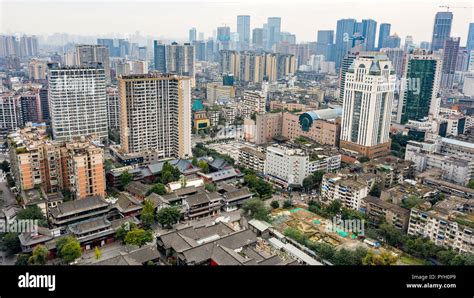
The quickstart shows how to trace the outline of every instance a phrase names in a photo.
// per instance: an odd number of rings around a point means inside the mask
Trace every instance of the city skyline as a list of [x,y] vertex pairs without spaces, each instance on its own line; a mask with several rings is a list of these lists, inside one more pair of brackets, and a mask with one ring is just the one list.
[[[0,13],[3,20],[0,24],[0,32],[5,34],[21,33],[43,35],[58,33],[64,33],[88,36],[113,36],[119,33],[123,35],[134,34],[138,31],[143,35],[161,39],[184,41],[188,38],[189,29],[195,27],[198,33],[203,32],[207,40],[219,26],[229,25],[232,32],[237,32],[237,15],[250,15],[250,28],[261,28],[269,17],[281,17],[281,31],[296,34],[297,42],[316,41],[317,30],[336,30],[337,19],[350,18],[361,19],[374,19],[378,25],[382,23],[391,23],[391,33],[396,33],[404,40],[407,35],[412,35],[416,42],[431,41],[435,12],[447,10],[438,6],[447,4],[442,1],[435,2],[419,1],[412,3],[406,0],[400,1],[386,1],[382,7],[373,6],[376,1],[371,0],[355,1],[347,1],[336,3],[324,0],[311,1],[297,0],[288,5],[278,2],[277,6],[266,0],[251,2],[247,0],[229,1],[196,1],[192,0],[182,1],[142,1],[134,3],[112,0],[104,0],[99,2],[67,0],[57,1],[1,1],[0,2]],[[461,46],[465,45],[468,32],[468,23],[473,21],[472,9],[459,7],[471,7],[467,1],[455,1],[449,4],[454,15],[451,36],[461,37]],[[180,22],[176,22],[176,15],[166,13],[170,11],[180,11]],[[394,9],[403,12],[403,18],[398,14],[393,14]],[[20,13],[26,18],[15,18]],[[57,29],[60,22],[61,31]],[[109,13],[103,14],[104,9]],[[78,27],[78,22],[83,25]],[[377,39],[379,31],[377,27]],[[103,22],[97,21],[102,18]],[[39,21],[41,26],[37,27]]]

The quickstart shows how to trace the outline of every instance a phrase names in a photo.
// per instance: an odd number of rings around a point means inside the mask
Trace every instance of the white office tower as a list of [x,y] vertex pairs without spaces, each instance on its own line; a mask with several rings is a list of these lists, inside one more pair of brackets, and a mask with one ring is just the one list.
[[51,115],[53,138],[59,140],[70,140],[77,137],[90,136],[105,141],[108,139],[107,116],[106,81],[104,69],[101,65],[97,65],[70,67],[59,67],[53,64],[48,71],[48,94]]
[[352,63],[346,73],[344,90],[341,135],[340,147],[350,153],[359,154],[370,158],[383,156],[390,152],[390,140],[389,135],[392,104],[396,80],[395,72],[390,61],[386,55],[379,53],[369,52],[360,54]]
[[154,73],[150,74],[122,76],[119,80],[120,114],[120,137],[122,150],[126,153],[149,153],[157,158],[176,157],[186,158],[192,156],[191,145],[191,79],[174,75],[164,75]]

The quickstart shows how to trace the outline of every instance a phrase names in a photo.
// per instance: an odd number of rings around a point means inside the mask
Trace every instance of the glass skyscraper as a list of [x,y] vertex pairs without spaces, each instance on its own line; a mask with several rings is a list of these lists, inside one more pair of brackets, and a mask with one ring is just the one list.
[[240,15],[238,16],[237,17],[237,31],[239,38],[240,49],[242,50],[246,50],[249,48],[250,42],[250,16],[248,15]]
[[345,55],[350,51],[351,47],[351,38],[354,32],[355,28],[356,20],[354,19],[341,19],[337,21],[336,36],[336,42],[335,40],[336,48],[336,60],[335,62],[336,68],[339,68]]
[[444,47],[444,43],[450,36],[453,16],[452,12],[437,12],[435,19],[432,38],[431,48],[434,52]]
[[365,49],[368,51],[374,51],[375,49],[376,30],[377,26],[377,22],[371,19],[366,19],[362,20],[362,32],[361,32],[364,37],[365,43]]
[[385,23],[381,23],[379,27],[378,45],[378,49],[382,48],[384,39],[385,39],[390,36],[391,24]]

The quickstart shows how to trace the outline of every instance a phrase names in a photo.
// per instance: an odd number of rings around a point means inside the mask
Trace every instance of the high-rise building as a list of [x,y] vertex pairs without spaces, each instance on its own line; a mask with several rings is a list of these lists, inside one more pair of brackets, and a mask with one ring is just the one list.
[[349,152],[363,155],[371,158],[385,155],[390,152],[390,140],[389,135],[392,104],[394,93],[396,77],[390,61],[387,56],[379,53],[365,53],[359,55],[352,63],[346,73],[345,80],[343,108],[340,145],[342,149]]
[[267,21],[267,42],[266,49],[268,50],[272,50],[272,47],[280,42],[281,26],[281,18],[279,17],[269,17]]
[[112,39],[97,39],[97,44],[100,45],[107,47],[107,48],[111,57],[115,56],[114,53],[114,40]]
[[39,123],[42,119],[39,93],[36,89],[35,91],[31,91],[25,92],[21,94],[18,100],[19,110],[19,122],[21,126],[25,126],[27,122]]
[[106,89],[107,107],[108,126],[109,130],[118,130],[120,127],[120,104],[118,90],[117,88],[110,87]]
[[474,23],[470,23],[469,25],[469,29],[468,34],[466,45],[467,52],[470,53],[474,50]]
[[30,80],[34,80],[36,81],[41,80],[45,80],[46,79],[47,67],[47,61],[43,60],[33,59],[29,62],[28,66],[29,76]]
[[422,41],[421,43],[420,41],[420,49],[428,50],[431,49],[431,43],[426,41]]
[[47,86],[43,86],[39,91],[40,101],[41,113],[42,117],[42,121],[45,122],[49,123],[50,121],[50,114],[49,105],[48,94],[48,90]]
[[213,39],[210,39],[206,41],[206,55],[207,61],[211,61],[211,62],[215,60],[215,44]]
[[375,49],[376,31],[377,27],[377,23],[375,20],[369,19],[366,19],[362,20],[362,35],[364,36],[365,44],[365,50],[368,51],[372,51]]
[[107,110],[106,93],[105,74],[103,66],[99,64],[97,65],[71,67],[59,67],[56,65],[51,65],[48,71],[48,96],[50,107],[50,112],[52,123],[52,131],[54,139],[65,141],[78,137],[85,136],[92,136],[106,141],[108,137],[107,122]]
[[326,61],[333,61],[335,57],[334,56],[333,50],[334,36],[334,31],[332,30],[319,30],[317,33],[316,53],[314,54],[319,55],[324,55]]
[[252,43],[253,49],[262,49],[264,45],[263,41],[264,39],[264,32],[262,28],[254,28],[252,32]]
[[189,43],[193,43],[196,39],[197,41],[197,32],[196,28],[191,28],[189,31]]
[[12,174],[19,189],[23,191],[31,190],[38,186],[42,188],[46,193],[54,193],[63,190],[69,190],[75,199],[81,199],[90,196],[105,196],[105,180],[103,150],[89,140],[83,140],[65,143],[56,141],[51,141],[46,131],[46,126],[39,126],[28,126],[10,135],[9,142],[12,146],[10,152]]
[[262,93],[258,91],[245,91],[243,94],[242,114],[244,118],[251,118],[252,114],[260,114],[265,113],[266,105],[266,99]]
[[356,19],[341,19],[337,21],[336,38],[335,45],[336,43],[336,61],[335,59],[336,68],[339,69],[343,60],[343,58],[347,55],[351,48],[351,38],[354,34]]
[[344,101],[344,92],[345,84],[346,74],[349,68],[357,57],[357,55],[351,54],[347,54],[343,59],[342,64],[340,68],[339,83],[339,97],[338,104],[342,105]]
[[194,59],[195,61],[194,52],[194,47],[188,43],[183,44],[185,45],[180,45],[174,42],[170,45],[166,45],[166,69],[168,73],[176,74],[182,76],[190,76],[194,81],[195,68]]
[[391,62],[392,62],[392,66],[395,71],[395,73],[397,76],[397,78],[401,78],[403,74],[404,65],[405,61],[405,52],[403,49],[399,48],[382,48],[381,51],[382,52],[387,55]]
[[237,16],[237,31],[239,38],[240,50],[246,50],[249,48],[250,44],[250,16],[248,15],[241,15]]
[[166,73],[167,72],[166,65],[166,46],[160,42],[156,40],[154,42],[154,69],[162,73]]
[[381,23],[379,26],[378,50],[379,49],[384,47],[383,45],[384,39],[390,36],[391,24],[387,23]]
[[20,37],[20,45],[19,43],[20,49],[20,56],[23,57],[30,57],[37,56],[39,47],[38,44],[38,38],[35,36],[28,36],[24,35]]
[[429,115],[437,116],[439,109],[439,103],[438,95],[441,78],[442,59],[438,54],[423,50],[416,50],[407,56],[403,76],[401,94],[397,111],[397,123],[406,124],[410,120],[421,120]]
[[78,65],[85,66],[92,64],[101,63],[105,71],[106,81],[108,83],[110,83],[110,70],[109,51],[106,46],[94,45],[76,45],[76,62]]
[[460,38],[455,38],[451,37],[446,39],[444,45],[443,61],[442,74],[441,87],[444,89],[452,89],[453,87],[456,68],[456,64],[459,51]]
[[195,50],[195,59],[198,61],[206,61],[207,59],[207,51],[206,42],[201,40],[197,41],[195,41],[191,44],[194,46]]
[[174,75],[148,74],[146,75],[139,75],[125,76],[119,79],[120,113],[120,131],[121,149],[126,153],[138,153],[151,152],[159,158],[176,157],[187,158],[192,156],[191,145],[191,79]]
[[450,37],[452,24],[453,16],[452,12],[446,11],[448,12],[437,12],[435,18],[431,46],[432,51],[436,51],[443,48],[446,40]]
[[19,127],[18,118],[17,103],[18,99],[14,94],[10,93],[4,93],[0,95],[0,130],[9,132],[14,130]]
[[0,57],[4,57],[15,56],[17,57],[20,56],[20,46],[18,41],[15,36],[1,35],[0,36]]
[[401,39],[397,34],[393,34],[395,35],[388,36],[385,38],[382,44],[383,46],[383,48],[399,48],[401,44]]
[[[252,52],[244,52],[246,53],[241,53],[240,58],[240,68],[238,72],[239,76],[239,80],[245,82],[259,83],[263,81],[264,76],[265,72],[265,57],[263,54],[259,54]],[[233,76],[236,76],[235,72]]]
[[230,42],[231,36],[230,31],[230,27],[227,26],[217,27],[217,42],[218,50],[229,50],[230,48]]

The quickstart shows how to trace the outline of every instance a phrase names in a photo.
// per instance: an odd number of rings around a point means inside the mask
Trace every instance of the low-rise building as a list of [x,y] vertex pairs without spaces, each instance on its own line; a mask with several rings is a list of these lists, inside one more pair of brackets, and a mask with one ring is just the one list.
[[362,205],[362,201],[368,194],[372,187],[373,181],[368,181],[361,175],[346,175],[340,174],[328,173],[323,176],[321,187],[321,201],[328,204],[335,200],[339,200],[344,207],[359,211]]
[[384,222],[388,223],[394,226],[404,232],[406,232],[408,227],[408,223],[410,214],[410,210],[401,207],[397,205],[372,196],[368,196],[363,199],[364,210],[365,208],[365,213],[371,222],[377,224]]
[[474,221],[473,212],[474,208],[473,203],[468,199],[464,199],[455,197],[451,197],[443,201],[439,202],[429,210],[424,210],[420,208],[413,208],[410,215],[410,219],[408,229],[408,235],[424,237],[428,238],[437,245],[447,247],[461,253],[474,253],[474,248],[473,225]]
[[339,146],[340,125],[340,121],[342,113],[342,108],[336,106],[335,108],[310,111],[302,113],[283,113],[282,122],[282,136],[292,140],[302,136],[324,145]]
[[184,265],[208,265],[212,266],[223,265],[287,265],[294,264],[296,260],[282,254],[273,253],[268,243],[262,239],[259,239],[254,232],[248,229],[244,229],[236,231],[224,223],[220,222],[212,225],[197,227],[190,226],[157,236],[157,243],[158,249],[165,257],[164,262],[169,264]]
[[258,150],[247,146],[246,146],[239,148],[239,155],[238,164],[244,167],[254,170],[255,172],[262,173],[264,172],[266,156],[264,152]]

